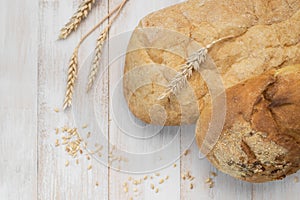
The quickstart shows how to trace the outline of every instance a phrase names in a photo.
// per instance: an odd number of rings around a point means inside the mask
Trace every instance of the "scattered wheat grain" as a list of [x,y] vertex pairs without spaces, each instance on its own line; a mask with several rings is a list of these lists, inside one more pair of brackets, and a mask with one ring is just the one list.
[[82,126],[82,129],[86,129],[88,126],[89,125],[85,124]]
[[194,187],[194,186],[191,182],[190,187],[191,191]]
[[151,184],[150,186],[153,191],[155,188],[154,184]]
[[205,182],[208,183],[209,183],[213,180],[211,178],[207,178]]
[[57,148],[60,144],[59,145],[59,140],[57,139],[56,138],[55,145]]
[[217,175],[217,173],[215,172],[210,172],[210,174],[214,177],[218,176]]
[[187,156],[190,151],[190,149],[189,151],[188,149],[184,151],[184,156]]

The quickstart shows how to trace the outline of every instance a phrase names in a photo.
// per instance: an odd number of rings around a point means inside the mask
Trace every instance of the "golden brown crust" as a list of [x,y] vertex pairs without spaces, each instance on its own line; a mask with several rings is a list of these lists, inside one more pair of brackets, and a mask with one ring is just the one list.
[[[272,68],[278,69],[291,64],[300,63],[300,0],[289,0],[285,1],[279,0],[256,0],[252,1],[246,0],[209,0],[203,5],[200,0],[191,0],[153,13],[142,19],[132,37],[128,48],[129,52],[126,57],[125,74],[144,65],[151,64],[167,66],[178,71],[180,64],[184,63],[184,58],[173,53],[163,50],[144,48],[148,45],[159,45],[163,47],[171,43],[167,35],[155,35],[155,32],[137,32],[141,28],[156,27],[174,31],[194,40],[201,46],[206,45],[217,39],[231,35],[236,36],[231,39],[214,46],[209,53],[221,74],[226,88],[230,87],[249,78],[259,75]],[[165,88],[155,83],[156,80],[167,84],[174,74],[166,70],[154,70],[147,73],[137,73],[124,80],[124,93],[130,109],[134,115],[147,123],[152,123],[149,112],[153,105],[158,104],[164,108],[168,117],[164,125],[192,124],[196,122],[203,107],[205,97],[208,93],[205,83],[199,74],[195,74],[189,83],[194,92],[195,99],[191,99],[192,94],[186,92],[178,96],[187,105],[181,105],[178,99],[172,97],[168,100],[160,101],[156,99],[163,93]],[[177,42],[173,48],[178,50],[186,57],[190,49],[190,44],[186,42]],[[132,81],[148,78],[152,82],[141,87],[137,91],[132,85]],[[154,112],[152,118],[161,119],[160,111],[156,115]],[[141,49],[132,51],[137,45]]]
[[208,125],[211,120],[211,105],[208,101],[205,108],[198,121],[196,135],[198,145],[203,148],[203,144],[212,149],[207,156],[210,161],[220,170],[237,178],[252,182],[265,182],[284,178],[285,176],[296,172],[300,167],[300,69],[300,65],[295,65],[276,70],[271,70],[259,76],[238,84],[226,90],[227,108],[225,123],[224,127],[219,139],[216,144],[207,144],[205,138]]

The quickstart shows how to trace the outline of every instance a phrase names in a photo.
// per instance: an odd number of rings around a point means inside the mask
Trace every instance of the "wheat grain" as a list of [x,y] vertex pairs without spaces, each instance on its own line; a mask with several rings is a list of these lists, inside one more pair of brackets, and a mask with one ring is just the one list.
[[72,100],[74,89],[75,82],[77,77],[78,67],[78,48],[76,48],[73,53],[69,63],[68,75],[67,82],[67,86],[64,103],[63,108],[64,110],[72,105]]
[[151,184],[150,186],[153,191],[155,188],[154,184]]
[[190,187],[191,191],[194,187],[194,186],[191,182]]
[[164,179],[160,179],[159,184],[160,184],[164,183]]
[[65,163],[65,166],[68,167],[69,166],[69,162],[68,159]]
[[67,83],[67,87],[64,104],[63,107],[64,110],[72,105],[72,100],[74,89],[75,82],[77,78],[78,58],[78,51],[80,46],[91,33],[92,33],[102,24],[113,14],[117,11],[119,10],[122,5],[122,3],[115,8],[99,22],[86,34],[82,37],[78,44],[73,53],[69,64],[68,77]]
[[233,37],[234,36],[229,36],[227,37],[221,38],[212,42],[205,47],[200,48],[199,50],[187,59],[187,62],[180,67],[180,71],[169,83],[165,92],[157,99],[160,100],[170,96],[172,93],[176,94],[187,85],[189,77],[190,79],[194,70],[200,72],[202,64],[207,60],[208,50],[215,44],[219,42]]
[[70,19],[69,21],[60,31],[59,39],[66,39],[71,33],[77,29],[81,22],[83,20],[87,17],[93,7],[94,3],[95,5],[95,0],[84,0],[78,7],[77,11],[76,11]]
[[129,0],[123,0],[116,14],[112,20],[109,23],[100,35],[98,39],[97,38],[97,42],[95,50],[95,54],[92,65],[90,71],[88,79],[88,83],[87,90],[88,92],[92,87],[93,85],[99,70],[99,66],[102,53],[102,49],[105,42],[107,38],[108,34],[109,31],[113,23],[117,18],[120,14],[122,9],[128,1]]
[[210,172],[210,174],[214,177],[218,176],[217,175],[217,173],[215,172]]
[[188,149],[184,151],[184,156],[187,156],[190,151],[189,149]]
[[209,183],[213,181],[212,180],[211,178],[207,178],[205,181],[205,183]]

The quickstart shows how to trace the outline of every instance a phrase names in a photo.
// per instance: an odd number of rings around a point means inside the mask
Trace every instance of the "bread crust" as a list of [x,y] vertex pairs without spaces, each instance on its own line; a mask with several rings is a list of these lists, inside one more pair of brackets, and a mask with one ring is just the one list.
[[206,148],[212,148],[206,157],[220,170],[236,178],[251,182],[263,182],[281,179],[288,175],[296,172],[300,167],[300,65],[295,65],[276,70],[271,70],[260,75],[233,86],[226,90],[227,107],[225,122],[223,130],[218,140],[213,142],[205,139],[209,124],[211,120],[212,107],[209,100],[206,104],[204,110],[201,114],[197,123],[196,134],[197,143],[201,149]]
[[[185,63],[185,58],[168,51],[156,49],[147,49],[146,46],[159,44],[162,48],[170,43],[168,36],[155,35],[155,32],[137,32],[138,29],[153,27],[175,31],[197,42],[200,46],[204,46],[219,38],[234,35],[232,39],[217,44],[209,51],[209,55],[215,63],[224,82],[224,87],[228,88],[242,81],[261,74],[266,71],[273,68],[278,69],[293,64],[300,63],[300,0],[289,0],[285,1],[279,0],[234,0],[230,1],[224,0],[208,0],[204,4],[199,0],[191,0],[153,13],[141,20],[129,43],[124,72],[126,74],[143,66],[150,65],[151,70],[137,72],[124,79],[124,94],[130,109],[135,116],[147,123],[169,125],[195,124],[203,107],[205,98],[208,94],[208,89],[200,74],[194,73],[189,82],[193,92],[184,91],[178,96],[160,101],[156,99],[164,92],[165,88],[156,82],[163,82],[166,86],[174,74],[173,70],[178,71],[180,64]],[[172,47],[185,55],[190,54],[190,43],[179,42]],[[135,86],[135,81],[148,79],[149,83],[137,88]],[[166,112],[153,110],[151,118],[149,112],[158,103]],[[152,65],[168,66],[169,70],[155,69]],[[136,46],[141,47],[137,50],[131,51]],[[167,116],[166,120],[162,120],[165,113]]]

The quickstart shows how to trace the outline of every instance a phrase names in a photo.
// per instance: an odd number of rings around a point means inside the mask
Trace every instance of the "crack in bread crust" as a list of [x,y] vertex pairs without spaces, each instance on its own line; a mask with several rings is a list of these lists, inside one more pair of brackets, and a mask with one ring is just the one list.
[[244,142],[246,141],[242,139],[241,142],[241,149],[244,151],[248,158],[248,162],[251,163],[252,163],[256,160],[257,160],[255,153],[251,150],[251,147],[246,143],[248,142]]

